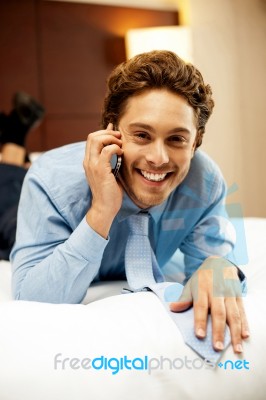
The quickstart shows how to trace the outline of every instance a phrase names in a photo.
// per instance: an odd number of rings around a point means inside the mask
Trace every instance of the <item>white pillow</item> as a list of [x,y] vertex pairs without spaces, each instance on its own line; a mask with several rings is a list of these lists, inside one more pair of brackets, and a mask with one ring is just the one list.
[[[127,294],[115,296],[86,305],[57,305],[18,301],[1,303],[0,308],[0,377],[1,399],[53,400],[62,399],[66,400],[111,399],[115,400],[144,398],[156,400],[189,399],[205,400],[213,398],[217,400],[232,399],[241,400],[264,399],[266,386],[264,377],[265,331],[265,311],[266,295],[261,292],[245,299],[252,334],[251,338],[244,346],[244,358],[249,369],[245,368],[242,360],[242,369],[231,369],[231,364],[227,362],[227,369],[217,367],[216,370],[207,369],[193,351],[185,345],[180,333],[154,294],[150,293]],[[112,369],[72,369],[67,361],[63,370],[62,360],[66,358],[92,359],[102,357],[109,359],[113,357],[118,359],[125,356],[132,360],[139,357],[143,360],[147,356],[154,368],[150,374],[145,370],[122,370],[114,374]],[[221,361],[232,360],[233,364],[239,359],[230,348],[224,354]],[[181,368],[187,358],[189,368],[194,363],[194,369]],[[56,354],[58,360],[56,370],[54,365]],[[159,370],[159,364],[165,367]]]
[[[261,400],[265,399],[266,385],[264,365],[266,322],[265,317],[266,292],[265,287],[266,277],[265,258],[266,220],[248,220],[246,223],[250,262],[248,266],[243,268],[249,279],[248,294],[244,300],[252,337],[244,343],[244,353],[242,357],[235,356],[230,345],[221,358],[222,366],[215,369],[206,369],[197,356],[189,347],[185,345],[180,333],[155,295],[151,293],[143,293],[119,295],[95,301],[105,295],[112,295],[119,292],[124,283],[120,282],[99,284],[89,289],[85,302],[93,302],[87,305],[56,305],[30,302],[10,301],[10,269],[2,270],[5,263],[1,263],[0,276],[6,281],[0,307],[0,400],[54,400],[121,399],[182,400],[191,399],[204,400],[208,399],[223,400]],[[138,357],[143,359],[146,355],[154,368],[149,374],[147,370],[124,369],[114,374],[112,369],[71,369],[67,360],[63,370],[61,360],[67,358],[73,359],[98,358],[102,356],[109,360],[126,356],[132,360]],[[56,354],[58,361],[56,370],[54,364]]]
[[4,301],[12,300],[11,289],[11,266],[9,262],[8,261],[0,260],[0,303]]

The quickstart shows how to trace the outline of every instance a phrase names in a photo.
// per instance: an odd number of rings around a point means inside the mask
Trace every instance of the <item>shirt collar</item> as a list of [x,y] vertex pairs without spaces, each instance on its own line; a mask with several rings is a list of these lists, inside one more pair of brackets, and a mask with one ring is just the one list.
[[[137,214],[143,211],[143,209],[137,206],[131,199],[125,191],[124,190],[123,196],[123,200],[121,208],[118,213],[117,216],[118,222],[120,222],[124,220],[130,216],[133,215]],[[148,211],[155,222],[158,223],[159,220],[161,216],[164,211],[167,204],[167,198],[163,203],[156,206],[145,209],[145,211]]]

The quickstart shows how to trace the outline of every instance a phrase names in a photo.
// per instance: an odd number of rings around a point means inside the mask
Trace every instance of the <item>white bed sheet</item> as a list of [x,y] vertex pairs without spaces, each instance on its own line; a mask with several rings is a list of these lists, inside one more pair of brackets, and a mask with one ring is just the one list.
[[[224,352],[221,362],[242,360],[242,369],[231,368],[217,367],[214,371],[201,366],[194,352],[185,345],[179,331],[168,316],[156,296],[151,293],[119,295],[123,282],[111,282],[95,285],[89,289],[85,301],[88,305],[56,305],[31,302],[11,301],[11,278],[10,263],[0,261],[0,400],[39,400],[106,399],[115,400],[145,398],[153,400],[161,399],[172,400],[200,399],[232,400],[261,400],[265,398],[266,386],[264,366],[266,322],[265,317],[266,305],[266,219],[246,219],[245,223],[250,265],[242,267],[248,278],[248,294],[244,299],[252,336],[244,345],[244,355],[238,358],[232,351],[231,347]],[[54,369],[54,358],[59,352],[63,358],[121,357],[126,356],[132,359],[136,357],[154,359],[153,365],[158,367],[149,373],[141,370],[122,370],[113,376],[111,369],[92,370],[64,368]],[[183,366],[186,357],[190,368],[193,361],[196,367],[190,369]],[[176,359],[176,368],[170,365]],[[159,370],[159,360],[164,367]]]

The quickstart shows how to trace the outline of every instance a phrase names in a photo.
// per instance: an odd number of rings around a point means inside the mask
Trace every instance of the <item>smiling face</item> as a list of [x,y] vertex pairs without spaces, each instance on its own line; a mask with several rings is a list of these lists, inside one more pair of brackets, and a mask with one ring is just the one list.
[[124,152],[120,175],[120,179],[125,190],[134,203],[143,209],[160,204],[166,200],[170,194],[183,180],[188,172],[195,148],[196,130],[194,110],[183,97],[164,89],[151,89],[129,98],[119,122],[118,128],[122,135],[123,148]]

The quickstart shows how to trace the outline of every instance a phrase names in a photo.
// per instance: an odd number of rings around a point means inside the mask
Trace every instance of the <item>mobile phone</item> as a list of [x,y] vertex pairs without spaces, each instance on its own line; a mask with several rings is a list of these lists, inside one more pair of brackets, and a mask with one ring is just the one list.
[[121,166],[122,161],[122,157],[117,155],[118,154],[114,154],[111,159],[112,174],[113,173],[115,177],[116,178],[117,178],[119,170]]

